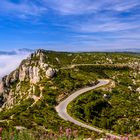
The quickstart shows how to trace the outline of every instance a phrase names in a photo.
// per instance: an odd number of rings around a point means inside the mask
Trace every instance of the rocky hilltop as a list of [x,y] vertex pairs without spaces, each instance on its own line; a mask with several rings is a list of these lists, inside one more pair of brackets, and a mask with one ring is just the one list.
[[[23,96],[26,96],[26,99],[30,97],[30,95],[34,88],[34,84],[35,86],[39,81],[45,77],[46,78],[51,78],[55,75],[57,70],[52,67],[54,66],[49,65],[46,61],[46,57],[48,57],[44,54],[44,50],[37,50],[37,51],[31,54],[27,59],[23,60],[18,68],[10,74],[3,77],[0,82],[0,107],[3,108],[10,108],[15,104],[21,100]],[[27,85],[28,83],[28,90],[25,90],[24,92],[21,90],[23,85],[26,82]],[[18,101],[17,99],[18,97]]]

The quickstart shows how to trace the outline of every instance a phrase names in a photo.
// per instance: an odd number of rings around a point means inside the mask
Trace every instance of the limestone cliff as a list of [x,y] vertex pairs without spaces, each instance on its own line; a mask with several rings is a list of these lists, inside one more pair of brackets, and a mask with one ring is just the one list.
[[[46,59],[47,57],[43,50],[37,50],[36,52],[31,54],[27,59],[23,60],[18,68],[14,71],[8,75],[3,77],[0,82],[0,107],[3,108],[10,108],[15,104],[20,101],[25,94],[27,95],[31,94],[32,90],[34,87],[41,79],[46,78],[52,78],[56,74],[57,70],[52,67],[54,66],[52,66],[46,62]],[[26,82],[26,86],[28,86],[27,90],[23,92],[23,84],[25,84]]]

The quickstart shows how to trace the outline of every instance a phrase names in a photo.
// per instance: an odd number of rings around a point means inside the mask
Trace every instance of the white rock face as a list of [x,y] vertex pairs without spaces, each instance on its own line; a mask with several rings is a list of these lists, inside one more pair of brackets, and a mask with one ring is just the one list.
[[136,84],[136,82],[133,78],[132,81],[135,86]]
[[40,81],[40,77],[39,72],[40,71],[39,68],[34,66],[35,67],[30,67],[29,70],[29,74],[30,82],[35,84]]
[[11,83],[15,82],[15,80],[16,82],[19,76],[19,71],[17,69],[16,72],[15,70],[11,79]]
[[47,68],[49,69],[46,71],[46,76],[50,78],[52,78],[55,74],[56,73],[55,69],[51,68]]
[[8,97],[7,95],[7,100],[5,104],[4,104],[2,108],[7,107],[7,108],[11,108],[14,103],[14,99],[12,91],[11,93],[10,91]]
[[44,63],[40,63],[40,68],[44,69],[42,70],[48,70],[46,69],[50,66],[49,65]]
[[132,91],[132,87],[130,86],[128,86],[128,89]]
[[45,70],[50,66],[48,64],[44,64],[43,67],[44,71]]
[[0,96],[4,91],[4,84],[1,80],[0,83]]
[[41,53],[39,54],[40,58],[40,62],[43,63],[45,62],[45,57],[43,53]]
[[140,93],[140,87],[135,90]]
[[55,58],[58,63],[60,63],[60,61],[58,57]]
[[24,81],[26,76],[28,73],[29,72],[27,67],[23,65],[22,66],[19,71],[19,79],[20,81]]

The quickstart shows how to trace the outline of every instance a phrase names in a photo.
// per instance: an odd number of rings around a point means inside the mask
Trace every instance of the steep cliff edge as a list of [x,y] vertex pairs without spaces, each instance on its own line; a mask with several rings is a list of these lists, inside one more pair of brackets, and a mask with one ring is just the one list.
[[54,66],[52,66],[46,62],[46,59],[47,57],[44,50],[37,50],[37,51],[31,54],[27,59],[23,60],[18,68],[14,71],[8,75],[3,77],[0,82],[0,105],[1,109],[6,108],[10,108],[15,104],[20,103],[21,100],[25,99],[26,99],[30,97],[35,93],[31,93],[34,91],[35,86],[39,81],[45,77],[46,78],[51,78],[56,74],[57,70],[52,67]]

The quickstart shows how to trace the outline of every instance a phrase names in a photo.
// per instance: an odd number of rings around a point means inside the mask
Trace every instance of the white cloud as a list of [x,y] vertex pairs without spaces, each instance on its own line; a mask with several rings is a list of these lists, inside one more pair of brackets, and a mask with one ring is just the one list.
[[[137,46],[140,44],[138,40],[140,35],[140,12],[139,14],[140,0],[19,0],[19,3],[14,3],[9,0],[2,0],[0,7],[0,14],[3,15],[3,13],[8,14],[12,17],[18,17],[24,19],[34,18],[35,16],[41,20],[36,21],[44,24],[44,26],[49,28],[49,30],[52,30],[54,34],[59,32],[61,36],[62,32],[65,40],[61,40],[64,44],[68,42],[75,45],[74,48],[78,43],[79,40],[81,44],[92,46],[96,46],[94,45],[101,46],[113,46],[114,44],[118,46],[123,46],[125,44],[129,46],[133,44]],[[87,35],[86,37],[80,37],[76,38],[72,37],[73,33],[75,35],[79,34],[83,35]],[[55,46],[58,46],[59,41],[55,41],[57,42]],[[42,29],[38,31],[42,33]],[[133,33],[137,30],[137,34]],[[90,33],[93,36],[88,36]],[[47,32],[44,29],[43,32]],[[34,34],[30,31],[29,33]],[[66,33],[68,35],[65,37]],[[54,30],[51,28],[54,27]],[[68,49],[69,47],[64,48]],[[43,17],[39,18],[43,15]],[[51,47],[50,49],[52,49],[52,45]],[[36,30],[33,31],[36,32]],[[49,32],[48,35],[49,37]],[[57,47],[60,48],[62,47]]]
[[74,26],[75,30],[79,30],[81,32],[91,33],[98,32],[112,32],[116,31],[115,32],[128,30],[135,29],[140,27],[140,24],[138,23],[132,22],[134,23],[129,23],[114,21],[116,22],[112,21],[111,22],[97,23],[99,22],[95,23],[93,22],[94,23],[89,22],[91,23],[86,23],[80,24],[76,26]]
[[22,60],[26,58],[29,54],[24,54],[20,55],[22,54],[19,54],[15,55],[0,55],[0,77],[2,77],[8,74],[17,68]]
[[25,18],[29,16],[38,16],[48,12],[49,9],[55,10],[57,14],[64,15],[82,15],[95,13],[104,10],[112,10],[117,12],[118,11],[125,11],[130,10],[138,6],[140,6],[140,4],[139,0],[97,0],[67,0],[69,1],[63,0],[20,0],[20,2],[18,3],[11,2],[10,0],[2,0],[0,6],[0,12],[8,13],[9,14],[13,14],[21,18]]
[[[106,32],[116,32],[129,30],[133,30],[139,28],[140,28],[140,21],[136,19],[138,19],[140,15],[136,12],[135,14],[132,14],[133,10],[137,7],[137,9],[140,4],[139,0],[93,0],[70,0],[66,2],[65,0],[43,0],[44,4],[45,5],[53,10],[58,14],[63,15],[69,15],[73,16],[72,20],[67,23],[60,23],[61,28],[63,26],[70,30],[72,30],[75,32],[85,33]],[[127,12],[130,10],[131,14],[126,16],[120,15],[120,13]],[[74,15],[79,16],[79,15],[82,17],[78,18],[74,18],[73,14]]]
[[78,15],[90,13],[95,13],[104,10],[112,10],[117,12],[118,11],[125,11],[130,10],[140,5],[140,4],[139,0],[107,0],[75,0],[67,0],[69,1],[63,0],[43,0],[45,6],[45,3],[47,7],[51,8],[59,13],[59,14],[64,15]]
[[120,0],[116,0],[115,2],[111,7],[111,9],[118,11],[125,11],[130,10],[138,6],[140,6],[140,4],[139,0],[122,0],[124,1]]
[[98,3],[95,1],[90,2],[92,1],[90,0],[67,0],[69,1],[61,0],[44,0],[45,4],[49,7],[63,15],[76,15],[90,13],[94,13],[101,5],[101,3],[104,4],[100,1],[104,1],[103,0],[99,0]]
[[18,3],[14,3],[9,1],[10,0],[3,0],[2,2],[1,0],[0,7],[0,12],[3,13],[7,14],[11,16],[13,15],[14,16],[24,19],[28,18],[28,16],[38,16],[42,14],[48,10],[45,7],[39,6],[35,3],[31,1],[23,0]]
[[67,16],[76,15],[84,15],[88,14],[99,15],[97,14],[103,11],[111,11],[112,13],[113,14],[119,12],[123,12],[131,10],[132,12],[133,8],[135,8],[139,6],[140,6],[140,4],[139,0],[96,0],[67,0],[69,1],[63,0],[22,0],[18,0],[21,2],[17,3],[12,2],[9,0],[2,0],[0,4],[0,13],[2,14],[4,13],[10,15],[8,16],[18,17],[22,19],[30,18],[35,17],[39,17],[48,14],[48,12],[50,9],[54,12],[59,15],[69,15]]

